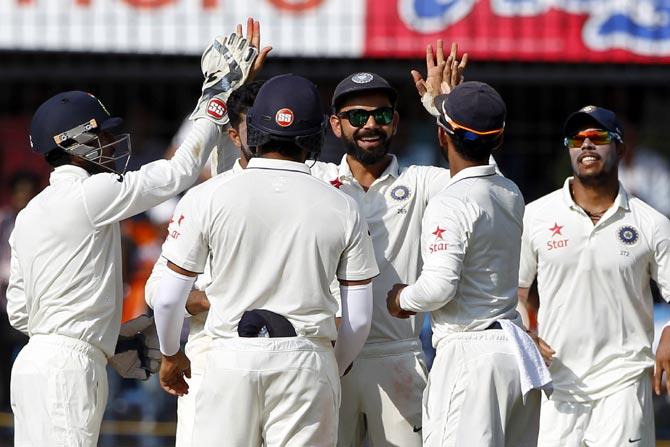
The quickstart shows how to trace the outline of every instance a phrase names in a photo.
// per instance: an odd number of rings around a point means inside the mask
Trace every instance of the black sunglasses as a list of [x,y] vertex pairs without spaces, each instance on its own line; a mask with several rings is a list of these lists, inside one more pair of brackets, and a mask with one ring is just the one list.
[[337,113],[338,118],[344,118],[348,120],[353,127],[363,127],[367,122],[372,114],[377,125],[387,125],[393,123],[394,107],[381,107],[373,110],[357,109],[352,109]]

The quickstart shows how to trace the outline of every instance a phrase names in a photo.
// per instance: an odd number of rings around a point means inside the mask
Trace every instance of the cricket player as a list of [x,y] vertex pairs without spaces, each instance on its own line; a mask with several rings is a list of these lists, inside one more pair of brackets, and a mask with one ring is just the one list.
[[[210,305],[204,332],[211,338],[199,389],[196,395],[192,445],[218,445],[223,438],[229,446],[335,446],[340,395],[339,378],[358,354],[369,332],[372,310],[371,279],[379,273],[366,223],[353,199],[311,175],[305,161],[310,153],[318,153],[322,147],[326,121],[317,89],[309,80],[292,74],[269,79],[261,88],[247,117],[247,140],[255,155],[241,174],[216,177],[188,193],[182,200],[161,254],[168,260],[168,269],[162,274],[154,307],[162,354],[161,385],[169,392],[180,396],[188,392],[189,360],[178,348],[185,305],[197,273],[203,272],[207,259],[211,266],[211,283],[205,288]],[[334,324],[337,304],[328,287],[334,275],[341,281],[342,323],[338,332]],[[330,343],[337,338],[334,350]]]
[[512,181],[496,174],[494,165],[488,164],[491,152],[501,145],[504,131],[506,107],[500,95],[488,85],[480,82],[465,82],[454,88],[450,94],[436,97],[436,106],[440,113],[438,120],[438,136],[443,153],[447,156],[453,177],[445,189],[428,203],[422,224],[422,239],[423,270],[413,285],[397,284],[389,291],[387,301],[389,314],[404,319],[417,312],[430,312],[436,356],[424,396],[423,409],[423,446],[531,446],[536,444],[539,420],[540,392],[537,388],[548,385],[549,376],[539,351],[523,327],[517,308],[517,256],[520,250],[524,204],[522,194]]
[[[205,288],[211,281],[210,266],[208,262],[205,267],[205,273],[198,276],[193,289],[189,294],[185,307],[189,318],[189,335],[184,350],[190,361],[191,371],[191,377],[186,380],[189,386],[189,393],[178,397],[177,406],[177,423],[175,447],[186,447],[191,445],[196,396],[204,370],[205,357],[211,338],[205,334],[204,327],[210,304],[205,292]],[[255,98],[263,82],[259,81],[253,81],[242,86],[233,92],[228,99],[227,104],[230,126],[228,130],[229,141],[225,144],[231,144],[239,150],[239,155],[232,168],[220,173],[213,171],[212,175],[227,176],[235,175],[244,169],[253,155],[247,144],[246,118],[248,110],[253,104]],[[167,259],[160,257],[154,267],[145,287],[145,298],[149,307],[153,308],[156,298],[158,285],[167,267]],[[197,190],[208,186],[204,183],[193,188],[191,194],[196,194]],[[174,213],[179,216],[183,214],[179,208]],[[223,145],[216,145],[218,150]]]
[[[538,316],[538,333],[556,352],[550,369],[555,387],[554,396],[542,403],[539,446],[655,446],[654,414],[652,406],[650,369],[654,366],[654,355],[651,348],[653,337],[653,311],[650,278],[655,280],[664,299],[670,300],[670,223],[667,218],[639,199],[628,194],[618,181],[618,164],[625,150],[623,130],[613,112],[601,107],[587,106],[571,114],[564,124],[565,146],[569,152],[573,173],[560,189],[529,204],[526,209],[519,275],[519,297],[525,300],[533,280],[537,277],[540,306]],[[661,376],[669,367],[670,330],[665,328],[659,345],[655,381],[656,392],[660,393]]]
[[11,238],[11,275],[7,293],[8,313],[11,324],[32,338],[20,353],[12,369],[11,398],[15,419],[15,446],[96,446],[107,397],[106,362],[114,355],[120,331],[122,293],[119,221],[148,209],[182,191],[194,181],[227,122],[224,103],[231,91],[246,80],[252,69],[259,69],[263,59],[258,57],[259,24],[250,19],[247,40],[238,31],[223,39],[218,38],[204,53],[202,63],[203,73],[206,77],[202,95],[191,117],[195,120],[194,130],[172,159],[153,162],[132,173],[114,167],[130,155],[129,135],[114,132],[122,120],[111,116],[99,100],[90,94],[76,91],[61,93],[42,104],[33,117],[30,136],[33,149],[42,154],[53,169],[49,186],[36,196],[18,216]]
[[[427,371],[418,337],[422,323],[421,316],[400,320],[389,316],[385,306],[386,293],[396,282],[414,282],[419,275],[421,263],[420,248],[421,219],[428,200],[445,186],[450,178],[449,171],[438,167],[414,166],[401,170],[395,156],[388,153],[399,122],[399,116],[396,110],[397,92],[378,74],[363,72],[349,75],[337,85],[332,100],[331,128],[347,151],[339,164],[310,161],[312,175],[329,183],[355,200],[367,222],[371,233],[376,258],[381,274],[373,280],[374,311],[370,336],[350,372],[342,378],[342,400],[338,438],[338,446],[361,446],[366,436],[372,445],[421,446],[421,397],[426,383]],[[427,76],[425,80],[414,70],[413,76],[420,94],[424,99],[461,83],[467,62],[467,54],[457,61],[457,47],[453,44],[449,56],[445,58],[442,42],[438,41],[435,51],[429,44],[426,53]]]

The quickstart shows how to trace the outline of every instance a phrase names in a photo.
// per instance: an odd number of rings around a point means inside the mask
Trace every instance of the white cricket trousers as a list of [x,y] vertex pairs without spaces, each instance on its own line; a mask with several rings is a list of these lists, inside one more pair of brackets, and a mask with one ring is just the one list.
[[466,446],[517,447],[537,445],[541,400],[540,390],[530,390],[524,406],[521,392],[519,366],[511,344],[500,329],[482,331],[457,333],[446,336],[438,343],[435,361],[429,375],[428,384],[424,393],[423,414],[423,440],[426,447]]
[[231,447],[289,446],[332,447],[336,444],[340,390],[338,369],[330,340],[291,337],[287,338],[241,338],[213,339],[206,355],[205,369],[200,386],[195,398],[195,413],[192,445],[202,447],[224,446]]
[[11,381],[11,404],[14,415],[15,447],[97,447],[100,428],[108,397],[108,387],[106,371],[106,358],[102,351],[86,342],[59,335],[34,335],[19,354],[12,368]]
[[341,379],[342,393],[338,439],[337,446],[342,447],[360,447],[366,438],[371,446],[383,446],[422,447],[421,415],[422,409],[421,405],[423,392],[427,382],[427,372],[419,339],[411,339],[388,342],[366,344],[354,363],[350,372]]
[[652,389],[649,371],[645,371],[638,380],[623,389],[601,399],[584,402],[565,401],[543,399],[538,446],[545,447],[605,447],[616,446],[649,447],[655,446],[655,425],[652,401]]
[[201,333],[197,338],[186,343],[185,348],[185,352],[191,363],[191,378],[186,378],[189,388],[189,393],[179,397],[177,401],[177,422],[175,447],[197,447],[192,442],[193,427],[195,414],[195,400],[202,381],[206,359],[206,354],[210,346],[211,338]]

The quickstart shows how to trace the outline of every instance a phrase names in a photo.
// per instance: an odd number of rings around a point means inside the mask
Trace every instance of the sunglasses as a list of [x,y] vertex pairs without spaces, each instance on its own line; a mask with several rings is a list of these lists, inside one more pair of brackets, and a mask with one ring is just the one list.
[[344,118],[348,120],[352,126],[360,128],[364,126],[368,121],[371,114],[374,118],[375,122],[379,125],[388,125],[392,123],[394,114],[394,107],[382,107],[373,110],[357,109],[351,109],[347,111],[340,112],[336,115],[340,118]]
[[614,140],[621,142],[621,138],[618,134],[610,132],[606,130],[597,129],[579,132],[574,135],[564,138],[564,145],[568,148],[580,148],[587,138],[595,145],[605,145],[610,143]]
[[493,139],[498,138],[502,133],[505,127],[489,131],[478,131],[461,125],[453,121],[445,112],[444,119],[447,125],[444,125],[439,118],[437,122],[439,126],[446,130],[449,133],[453,135],[457,133],[460,138],[466,141],[472,141]]

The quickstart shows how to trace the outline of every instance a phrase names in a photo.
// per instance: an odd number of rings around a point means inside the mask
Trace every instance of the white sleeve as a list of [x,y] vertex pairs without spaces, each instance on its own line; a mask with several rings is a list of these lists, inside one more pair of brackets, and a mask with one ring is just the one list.
[[376,261],[373,247],[367,223],[360,213],[356,203],[352,198],[346,197],[350,206],[348,220],[350,224],[350,228],[347,245],[341,256],[337,269],[337,279],[354,281],[370,279],[378,275],[379,271]]
[[670,220],[663,216],[655,226],[654,239],[653,256],[650,268],[651,278],[657,282],[661,296],[666,302],[670,302]]
[[107,173],[92,175],[82,183],[84,201],[89,218],[93,225],[97,227],[120,221],[144,211],[180,193],[195,182],[211,151],[221,131],[220,127],[204,118],[196,121],[183,144],[179,147],[172,159],[154,161],[143,166],[137,171],[131,171],[125,174],[121,182],[116,174]]
[[189,294],[195,281],[195,277],[183,275],[166,268],[158,286],[158,291],[154,305],[154,315],[159,341],[161,353],[170,356],[175,354],[180,349],[180,337],[182,329],[184,317],[184,308]]
[[11,326],[27,335],[28,333],[28,326],[29,316],[27,300],[25,293],[23,275],[20,264],[13,246],[13,232],[9,238],[10,254],[10,274],[8,286],[6,291],[7,309],[8,318]]
[[203,190],[200,186],[191,190],[181,199],[176,208],[172,219],[168,227],[168,235],[162,247],[162,256],[176,265],[189,271],[200,273],[204,271],[209,253],[208,237],[205,233],[207,225],[205,221],[206,205],[209,199],[207,195],[203,194]]
[[529,288],[532,284],[537,274],[537,268],[538,262],[536,253],[532,243],[532,212],[528,212],[528,208],[526,208],[526,212],[524,216],[521,249],[520,254],[519,277],[519,288]]
[[342,318],[335,346],[335,356],[337,360],[340,376],[342,376],[346,370],[359,354],[369,334],[371,325],[373,304],[372,297],[372,283],[363,285],[349,286],[340,286],[341,298]]
[[221,132],[220,136],[217,141],[216,147],[212,152],[210,159],[211,169],[211,176],[213,177],[228,170],[232,169],[240,155],[239,149],[235,145],[226,132]]
[[464,259],[472,231],[466,215],[474,215],[478,213],[473,203],[465,204],[458,200],[450,198],[433,200],[426,209],[422,226],[422,248],[424,265],[421,273],[415,284],[409,286],[403,289],[400,296],[400,307],[405,310],[417,312],[425,312],[437,310],[453,299],[457,291]]

